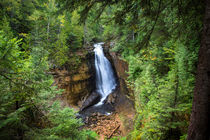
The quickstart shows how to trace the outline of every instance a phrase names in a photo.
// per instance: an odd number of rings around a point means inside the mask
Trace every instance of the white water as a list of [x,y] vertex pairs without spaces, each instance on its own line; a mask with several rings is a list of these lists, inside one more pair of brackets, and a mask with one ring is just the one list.
[[103,102],[110,93],[115,89],[117,84],[116,85],[116,80],[114,76],[113,70],[111,65],[107,58],[105,57],[102,46],[103,43],[96,43],[98,44],[94,44],[95,50],[94,48],[95,55],[95,59],[96,77],[96,91],[101,94],[101,98],[100,102],[95,106],[103,104]]

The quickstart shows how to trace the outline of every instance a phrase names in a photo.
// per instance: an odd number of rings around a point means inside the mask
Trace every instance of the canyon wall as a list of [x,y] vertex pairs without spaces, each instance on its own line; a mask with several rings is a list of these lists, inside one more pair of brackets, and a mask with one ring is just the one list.
[[[78,107],[80,108],[82,104],[85,100],[95,89],[96,84],[95,83],[95,55],[93,50],[93,46],[88,49],[81,49],[74,53],[80,58],[80,62],[76,68],[71,68],[73,67],[71,63],[69,63],[64,66],[60,68],[56,68],[52,70],[54,77],[55,83],[60,89],[64,89],[64,91],[62,95],[62,100],[66,102],[67,104],[68,105]],[[110,99],[116,98],[110,102],[115,104],[116,108],[121,111],[120,106],[124,104],[129,105],[128,107],[129,109],[132,103],[131,99],[132,97],[132,90],[127,86],[126,81],[128,77],[127,70],[128,72],[128,64],[123,60],[120,57],[117,53],[110,51],[109,45],[104,44],[106,45],[102,46],[104,47],[104,52],[107,58],[108,58],[112,65],[118,82],[118,86],[117,93],[116,91],[114,97],[110,97]],[[130,99],[127,98],[129,97]]]
[[58,86],[58,88],[63,89],[64,89],[62,96],[62,100],[63,100],[68,104],[66,105],[81,107],[81,105],[87,97],[95,88],[95,76],[94,59],[94,55],[93,51],[89,50],[79,50],[76,52],[74,52],[80,60],[79,64],[75,69],[71,63],[67,63],[66,65],[59,68],[56,68],[52,70],[55,82],[54,84]]

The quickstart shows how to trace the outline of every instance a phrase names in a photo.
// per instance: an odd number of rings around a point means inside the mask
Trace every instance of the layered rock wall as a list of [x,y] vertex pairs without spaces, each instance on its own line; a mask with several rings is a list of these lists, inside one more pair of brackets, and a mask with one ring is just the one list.
[[56,68],[52,70],[53,72],[55,83],[60,89],[64,89],[64,91],[62,95],[62,100],[64,100],[66,101],[68,105],[81,106],[82,103],[85,99],[95,88],[95,77],[94,58],[94,53],[92,52],[80,52],[82,51],[78,52],[78,58],[79,56],[81,60],[76,69],[75,68],[71,68],[71,64],[66,64],[69,66],[64,66],[60,68]]

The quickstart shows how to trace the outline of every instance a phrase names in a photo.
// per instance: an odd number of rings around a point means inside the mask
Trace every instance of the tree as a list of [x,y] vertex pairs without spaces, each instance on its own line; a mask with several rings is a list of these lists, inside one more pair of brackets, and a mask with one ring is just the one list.
[[[109,7],[111,10],[111,15],[107,22],[114,21],[114,23],[107,26],[105,26],[105,35],[115,35],[114,42],[116,47],[114,49],[121,53],[124,58],[129,64],[130,84],[134,87],[136,99],[137,109],[139,117],[136,122],[137,126],[138,136],[145,139],[151,139],[155,130],[158,132],[156,138],[164,139],[175,130],[177,130],[182,133],[182,140],[186,137],[186,131],[189,120],[190,112],[192,101],[192,96],[194,85],[194,81],[195,67],[197,55],[197,51],[199,47],[201,28],[202,30],[202,19],[204,15],[204,1],[196,0],[193,1],[189,0],[184,1],[180,0],[127,0],[108,0],[95,1],[77,0],[58,0],[64,8],[69,9],[71,12],[79,7],[81,15],[81,21],[85,21],[93,8],[94,8],[99,17],[103,20],[107,17],[103,16],[103,11],[106,11]],[[151,60],[147,60],[151,57],[157,63],[153,63]],[[204,116],[208,117],[210,115],[204,111]],[[113,32],[112,29],[116,24],[118,28],[115,28]],[[167,103],[164,105],[163,103],[159,103],[160,100]],[[202,59],[205,55],[203,56],[198,56]],[[205,99],[209,101],[209,96]],[[154,125],[152,122],[156,123],[158,125]],[[208,77],[207,72],[205,77]],[[151,128],[151,133],[148,128]],[[156,47],[158,50],[154,51]],[[154,108],[156,104],[158,107]],[[178,122],[184,122],[182,124]],[[159,129],[153,129],[158,127]],[[154,59],[156,56],[157,60]]]
[[210,128],[210,0],[206,0],[206,8],[204,22],[203,27],[203,31],[200,50],[199,51],[199,57],[197,71],[196,82],[194,92],[194,97],[191,116],[187,139],[190,140],[209,140],[210,138],[209,132]]
[[[0,20],[3,20],[5,17],[9,23],[13,33],[20,38],[21,34],[25,34],[29,33],[31,29],[32,29],[30,20],[28,18],[33,12],[33,11],[35,8],[35,3],[37,2],[30,0],[18,0],[20,1],[12,0],[2,0],[0,3],[1,10],[0,11]],[[0,23],[3,24],[3,23],[4,22]]]
[[[0,11],[0,18],[2,22],[0,24],[0,139],[82,139],[95,139],[96,134],[90,131],[82,130],[78,129],[82,126],[82,121],[76,118],[75,111],[69,108],[61,108],[58,102],[51,104],[54,101],[57,94],[61,94],[61,90],[58,90],[56,86],[52,86],[53,82],[53,77],[48,73],[50,64],[49,54],[54,54],[54,57],[60,56],[60,58],[52,58],[57,65],[65,63],[67,58],[63,58],[68,53],[68,48],[65,43],[67,39],[65,29],[59,29],[63,23],[62,21],[64,16],[60,16],[56,15],[57,9],[53,0],[46,0],[42,6],[40,1],[23,0],[17,1],[13,0],[5,1],[4,0],[0,2],[0,6],[3,7]],[[34,5],[37,8],[29,8],[27,3]],[[10,15],[14,15],[11,18]],[[81,39],[78,41],[82,42]]]

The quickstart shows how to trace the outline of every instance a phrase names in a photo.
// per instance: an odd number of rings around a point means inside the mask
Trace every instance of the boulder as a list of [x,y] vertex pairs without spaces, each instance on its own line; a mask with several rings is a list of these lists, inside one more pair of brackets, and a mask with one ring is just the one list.
[[88,107],[93,105],[99,102],[101,98],[101,95],[100,94],[96,92],[92,92],[90,95],[85,101],[82,106],[80,110],[81,111]]
[[114,104],[115,102],[116,96],[116,92],[111,92],[113,93],[110,93],[107,97],[104,102],[106,104]]

